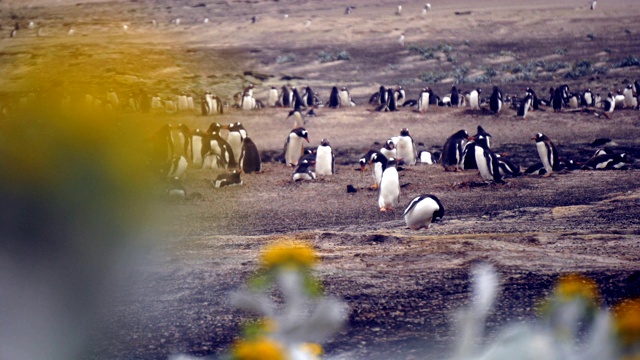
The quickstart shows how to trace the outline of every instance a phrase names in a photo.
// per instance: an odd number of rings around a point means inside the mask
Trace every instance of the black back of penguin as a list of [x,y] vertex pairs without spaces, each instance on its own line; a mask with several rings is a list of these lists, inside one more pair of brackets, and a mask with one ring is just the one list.
[[244,173],[261,172],[261,160],[259,152],[257,147],[250,137],[246,137],[243,143],[242,156],[240,160],[241,168]]
[[449,166],[457,166],[462,158],[463,150],[463,142],[469,138],[466,130],[459,130],[459,131],[450,136],[446,141],[443,147],[441,159],[441,163],[445,169]]
[[337,87],[338,86],[333,86],[330,94],[329,105],[330,108],[337,108],[340,106],[339,91]]

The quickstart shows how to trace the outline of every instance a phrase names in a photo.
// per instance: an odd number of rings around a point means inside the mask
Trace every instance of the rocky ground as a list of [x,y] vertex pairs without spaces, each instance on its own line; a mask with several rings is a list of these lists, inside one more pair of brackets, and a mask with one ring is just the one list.
[[[265,1],[154,1],[1,3],[0,18],[4,34],[0,44],[0,67],[4,73],[2,103],[9,113],[19,98],[35,91],[63,88],[74,104],[83,101],[85,92],[102,99],[108,88],[114,88],[123,99],[140,88],[170,99],[182,91],[198,94],[210,89],[227,101],[251,81],[262,99],[270,85],[313,86],[326,101],[332,85],[347,85],[359,106],[349,109],[321,109],[306,123],[312,148],[328,137],[337,153],[337,174],[314,182],[291,183],[292,169],[274,161],[293,123],[283,108],[244,112],[231,108],[219,116],[156,113],[145,115],[124,112],[126,119],[154,130],[166,122],[204,129],[212,122],[242,122],[265,160],[263,173],[243,175],[242,187],[215,189],[209,184],[215,173],[190,168],[185,183],[187,190],[203,197],[179,203],[156,202],[160,220],[152,227],[151,246],[136,266],[132,289],[109,300],[111,306],[99,328],[110,336],[94,336],[86,356],[99,359],[162,358],[177,352],[216,356],[222,354],[239,334],[240,325],[252,315],[230,308],[228,293],[238,289],[257,268],[260,249],[278,236],[292,236],[313,242],[322,260],[317,270],[327,293],[345,300],[351,308],[347,327],[324,346],[334,358],[381,359],[436,358],[446,354],[454,338],[451,320],[455,310],[468,302],[468,269],[477,262],[493,263],[502,275],[502,294],[488,325],[490,337],[505,323],[528,321],[535,316],[535,307],[562,273],[580,272],[598,281],[605,306],[639,294],[640,235],[640,177],[636,161],[623,171],[561,171],[548,178],[534,176],[513,178],[503,185],[485,185],[476,171],[444,172],[440,165],[405,166],[400,173],[401,203],[396,212],[379,213],[370,174],[358,172],[357,159],[407,126],[420,148],[439,152],[447,137],[462,128],[474,133],[479,124],[493,135],[492,147],[524,168],[538,161],[532,136],[542,131],[555,142],[562,158],[585,162],[596,149],[589,144],[597,138],[609,138],[612,149],[639,157],[640,115],[634,110],[616,111],[611,120],[585,113],[538,111],[521,120],[508,108],[498,116],[464,109],[432,108],[424,115],[405,109],[396,113],[377,113],[365,103],[380,85],[403,85],[411,99],[426,85],[444,95],[455,82],[466,91],[480,86],[487,96],[494,83],[510,94],[521,94],[528,85],[545,95],[548,88],[566,82],[574,89],[590,89],[604,94],[638,78],[638,25],[629,0],[599,2],[597,11],[588,11],[586,2],[512,1],[508,7],[497,1],[432,1],[433,11],[422,17],[420,4],[405,4],[403,16],[394,15],[396,1],[354,1],[355,11],[346,17],[343,2]],[[428,230],[410,231],[400,215],[412,197],[425,193],[438,195],[445,207],[445,218]],[[345,51],[351,59],[331,61],[331,57]],[[14,38],[7,34],[17,21],[21,28]],[[398,44],[399,35],[405,34],[405,46]],[[346,193],[349,183],[359,191]]]

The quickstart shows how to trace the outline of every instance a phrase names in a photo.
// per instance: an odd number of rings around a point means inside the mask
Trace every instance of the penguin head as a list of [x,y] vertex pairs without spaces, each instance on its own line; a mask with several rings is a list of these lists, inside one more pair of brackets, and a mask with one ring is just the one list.
[[385,149],[390,150],[391,150],[395,149],[395,145],[392,139],[388,139],[385,143]]
[[410,136],[409,131],[407,128],[402,128],[400,132],[400,136]]
[[549,139],[545,135],[541,133],[538,133],[531,139],[534,140],[537,142],[545,141]]
[[398,163],[398,162],[402,160],[403,159],[390,158],[388,159],[387,160],[386,167],[388,168],[395,167]]
[[324,146],[330,146],[329,140],[327,139],[322,139],[321,142],[321,144],[319,145]]

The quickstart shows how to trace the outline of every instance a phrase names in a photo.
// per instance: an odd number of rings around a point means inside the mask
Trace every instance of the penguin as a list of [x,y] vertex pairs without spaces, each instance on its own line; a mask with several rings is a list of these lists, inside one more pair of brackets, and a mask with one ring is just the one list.
[[311,108],[312,111],[315,105],[316,107],[316,93],[308,86],[306,86],[302,97],[302,101],[306,108]]
[[562,111],[563,101],[563,87],[559,87],[555,89],[552,100],[552,105],[555,113],[556,112],[560,112]]
[[426,112],[430,103],[430,95],[429,88],[423,88],[419,96],[418,101],[418,109],[417,107],[418,112],[422,113]]
[[496,154],[498,158],[499,168],[500,174],[504,177],[517,177],[521,175],[521,170],[519,166],[516,166],[509,161],[509,160],[504,157],[500,156]]
[[487,147],[491,147],[490,143],[490,139],[492,138],[491,134],[487,133],[481,126],[477,126],[477,132],[469,141],[466,145],[462,157],[459,167],[463,170],[476,169],[478,168],[476,163],[475,156],[475,139],[480,136],[484,136]]
[[329,142],[327,139],[322,139],[321,143],[318,147],[316,153],[316,165],[315,163],[316,174],[319,176],[331,175],[335,174],[335,157]]
[[436,94],[434,92],[431,88],[427,87],[427,92],[429,93],[428,104],[431,105],[437,105],[440,101],[440,97]]
[[386,100],[387,92],[385,87],[381,85],[378,91],[370,96],[369,100],[369,104],[374,105],[380,105],[386,103]]
[[229,124],[225,127],[228,131],[227,139],[226,140],[233,152],[235,162],[238,163],[241,155],[242,147],[243,142],[247,135],[246,131],[243,126],[243,125],[239,122]]
[[118,96],[113,89],[110,89],[107,93],[107,103],[111,104],[114,109],[120,108],[119,107],[119,100]]
[[292,87],[291,94],[292,92],[292,107],[295,109],[300,109],[305,108],[307,107],[305,103],[303,101],[301,96],[298,91],[296,87]]
[[242,172],[246,173],[261,172],[261,158],[257,147],[253,141],[249,137],[245,137],[242,143],[242,147],[241,154],[239,161],[240,169],[242,169]]
[[531,95],[532,99],[532,103],[531,108],[530,110],[535,111],[540,109],[539,105],[540,105],[541,102],[536,93],[532,88],[528,87],[527,86],[526,93],[527,93]]
[[444,215],[444,208],[441,202],[435,195],[429,194],[425,194],[416,197],[410,202],[404,211],[403,215],[405,222],[410,229],[415,230],[419,230],[423,228],[429,229],[432,222],[435,222],[441,219]]
[[355,104],[352,100],[349,93],[348,89],[346,87],[342,87],[342,88],[339,93],[339,103],[341,107],[350,107],[355,106]]
[[186,199],[187,193],[186,195],[186,190],[182,184],[180,178],[175,177],[170,179],[166,191],[167,198],[171,201],[177,201]]
[[302,114],[300,110],[299,109],[295,109],[291,111],[288,114],[287,118],[293,117],[294,121],[293,126],[293,128],[298,128],[304,126],[306,123]]
[[395,15],[396,15],[400,16],[402,13],[402,5],[397,5]]
[[448,171],[453,169],[457,171],[458,167],[461,162],[465,145],[464,142],[467,140],[471,140],[466,130],[459,130],[459,131],[450,136],[446,141],[443,147],[441,158],[441,163],[445,171]]
[[254,97],[253,96],[253,84],[250,84],[248,88],[245,89],[242,95],[241,104],[240,108],[243,110],[251,110],[256,108],[256,101]]
[[597,0],[593,0],[591,3],[590,9],[593,10],[595,10],[597,4]]
[[302,139],[303,139],[309,142],[307,129],[299,127],[292,130],[287,138],[285,145],[285,164],[287,165],[296,166],[304,150]]
[[539,162],[532,165],[527,168],[524,173],[526,175],[545,175],[546,171],[543,164]]
[[469,100],[470,108],[473,110],[479,110],[480,108],[479,95],[480,97],[481,90],[479,87],[478,89],[472,90],[469,95]]
[[268,94],[267,106],[270,107],[276,107],[276,105],[278,101],[278,91],[276,87],[275,86],[271,86],[271,87]]
[[190,144],[190,138],[191,132],[188,127],[184,124],[178,124],[178,127],[172,127],[170,131],[171,140],[174,147],[172,147],[174,156],[187,155]]
[[458,90],[456,86],[452,86],[450,98],[452,108],[453,107],[459,107],[461,103],[461,97]]
[[167,178],[170,179],[177,178],[181,180],[186,176],[186,172],[188,165],[187,159],[183,156],[174,156],[169,164],[169,168],[167,172]]
[[403,102],[406,98],[406,93],[402,86],[398,86],[398,87],[395,91],[397,100],[398,102],[402,100]]
[[395,206],[399,203],[400,191],[400,186],[398,173],[396,167],[396,160],[392,158],[387,161],[386,167],[382,174],[379,187],[378,204],[381,212],[384,212],[388,210],[393,211]]
[[571,109],[577,109],[579,106],[579,102],[580,102],[577,95],[575,94],[569,94],[568,99],[568,107]]
[[596,106],[603,107],[602,100],[600,93],[596,93],[593,100],[594,106]]
[[503,96],[501,91],[498,86],[494,86],[492,96],[491,94],[490,101],[490,110],[494,113],[498,114],[500,111],[502,107],[503,103]]
[[479,135],[475,140],[475,158],[478,169],[483,179],[487,182],[504,183],[502,179],[503,177],[500,172],[499,167],[499,162],[498,158],[490,149],[487,144],[486,137]]
[[558,153],[555,146],[551,140],[545,135],[541,133],[537,133],[537,135],[531,139],[536,141],[536,148],[541,161],[544,167],[545,171],[545,177],[549,177],[553,171],[558,171]]
[[432,164],[436,163],[434,157],[430,152],[425,150],[421,150],[418,154],[418,161],[423,164]]
[[313,165],[313,161],[305,159],[300,161],[293,174],[292,175],[292,181],[296,182],[304,180],[309,181],[316,180],[316,174],[309,168]]
[[403,160],[405,164],[412,165],[416,165],[416,159],[417,153],[415,144],[413,139],[409,133],[409,130],[406,128],[402,128],[396,146],[397,159]]
[[625,88],[623,92],[624,100],[624,108],[634,108],[633,84],[628,84]]
[[204,155],[202,151],[203,147],[203,139],[205,134],[199,129],[197,129],[191,133],[190,140],[190,146],[188,154],[192,164],[198,168],[202,168],[203,164]]
[[371,165],[372,175],[374,179],[374,184],[370,188],[374,190],[378,188],[382,174],[385,168],[386,168],[387,158],[378,151],[374,150],[369,150],[363,157],[359,159],[360,167],[361,171],[364,172],[367,164]]
[[595,98],[593,94],[590,89],[586,89],[582,95],[582,101],[581,105],[584,107],[590,107],[595,106],[595,101],[594,103]]
[[215,180],[212,180],[212,184],[215,188],[219,188],[228,186],[232,186],[243,185],[243,181],[242,181],[240,176],[242,172],[238,170],[234,170],[228,173],[223,173],[218,175]]
[[288,87],[283,85],[281,89],[280,100],[279,102],[280,106],[287,108],[292,106],[292,95],[288,88],[286,88]]
[[628,162],[630,162],[628,157],[625,153],[621,154],[607,153],[603,153],[593,157],[581,168],[584,170],[603,170],[622,169],[626,168]]
[[529,93],[528,92],[520,104],[519,108],[518,106],[517,116],[521,117],[524,119],[526,119],[527,114],[530,108],[531,109],[532,108],[533,100],[533,96]]
[[340,100],[338,88],[335,86],[333,86],[330,94],[329,105],[327,105],[331,108],[335,108],[333,109],[340,107]]
[[178,95],[177,108],[178,111],[185,111],[189,109],[188,104],[188,102],[187,95],[183,92],[182,91],[180,95]]
[[395,144],[392,139],[388,139],[380,150],[380,154],[381,152],[385,157],[390,158],[397,158],[397,153],[396,149]]
[[613,113],[614,110],[616,106],[615,98],[611,92],[609,92],[607,98],[606,98],[601,101],[603,105],[604,112],[604,116],[608,118],[609,119]]
[[207,152],[211,151],[215,154],[219,156],[223,167],[228,168],[233,168],[237,166],[237,164],[233,150],[226,140],[221,137],[218,130],[214,130],[209,132],[207,137],[209,141],[209,148],[204,148]]

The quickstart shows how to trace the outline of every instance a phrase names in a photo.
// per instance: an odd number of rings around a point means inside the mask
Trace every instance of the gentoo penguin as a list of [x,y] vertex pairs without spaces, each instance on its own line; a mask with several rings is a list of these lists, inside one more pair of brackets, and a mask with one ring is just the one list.
[[222,173],[218,175],[215,180],[212,180],[212,184],[215,188],[219,188],[229,186],[243,185],[243,182],[240,177],[242,171],[234,170],[228,173]]
[[481,88],[477,88],[479,89],[472,90],[469,95],[469,100],[470,108],[473,110],[479,110],[480,108],[479,96],[481,92]]
[[174,156],[169,164],[169,168],[167,174],[167,178],[170,179],[177,178],[181,180],[184,179],[188,165],[187,159],[183,156]]
[[406,98],[406,93],[402,86],[397,86],[399,87],[395,90],[397,100],[399,103],[402,99],[403,102]]
[[503,103],[503,96],[498,86],[494,86],[492,94],[490,98],[490,110],[495,113],[498,114],[500,111],[502,107]]
[[395,14],[399,16],[402,14],[402,5],[397,5]]
[[316,153],[316,164],[315,166],[317,176],[331,175],[335,173],[335,157],[329,142],[327,139],[322,139],[321,143],[318,147]]
[[609,91],[607,98],[606,98],[601,101],[603,105],[604,112],[604,116],[608,118],[610,118],[616,106],[616,101],[612,93],[610,92]]
[[306,86],[304,92],[302,96],[302,101],[304,105],[304,107],[313,109],[314,106],[316,106],[316,95],[310,87],[311,86]]
[[633,84],[628,84],[624,90],[623,92],[624,100],[624,108],[634,108]]
[[597,0],[593,0],[591,3],[591,7],[590,5],[591,10],[595,10],[597,4]]
[[278,91],[276,87],[272,85],[270,91],[269,89],[267,104],[268,107],[275,107],[278,101]]
[[460,163],[460,168],[464,170],[474,169],[478,168],[476,163],[475,156],[475,141],[474,139],[480,136],[484,136],[487,147],[491,147],[490,143],[490,139],[492,138],[491,134],[487,133],[482,127],[478,125],[477,132],[466,145],[463,154],[462,159]]
[[499,167],[499,162],[498,158],[490,149],[487,144],[487,138],[481,135],[474,139],[475,145],[475,158],[478,169],[483,179],[487,182],[505,183],[503,182]]
[[184,200],[186,197],[186,190],[182,184],[180,178],[176,177],[170,179],[166,191],[167,196],[169,200],[173,201]]
[[348,89],[346,87],[342,87],[342,88],[339,93],[338,98],[339,96],[339,103],[341,107],[348,107],[355,106],[355,104],[352,100],[349,93]]
[[285,153],[285,164],[287,165],[296,166],[304,150],[303,142],[302,141],[303,139],[309,142],[307,130],[301,127],[292,130],[287,138],[284,151]]
[[441,158],[441,162],[443,167],[445,171],[458,170],[458,166],[461,162],[463,154],[464,148],[464,142],[467,140],[471,140],[466,130],[459,130],[459,131],[450,136],[446,141],[443,147]]
[[532,88],[528,87],[527,86],[526,93],[531,95],[532,96],[532,100],[531,109],[532,111],[539,110],[540,101],[536,94],[536,93]]
[[334,109],[340,107],[340,100],[339,91],[337,87],[333,85],[330,95],[329,103],[329,107]]
[[625,153],[621,154],[615,154],[612,152],[610,153],[605,153],[599,154],[591,158],[582,168],[584,170],[603,170],[624,169],[630,161],[628,157]]
[[239,121],[235,123],[230,123],[225,127],[228,131],[227,139],[226,140],[231,148],[233,152],[235,162],[238,163],[241,155],[242,148],[242,144],[247,135],[246,131],[243,126]]
[[381,85],[378,91],[370,96],[369,100],[369,104],[374,105],[380,105],[385,102],[384,98],[387,94],[386,89],[385,87]]
[[461,103],[461,96],[456,86],[452,86],[450,98],[452,108],[453,107],[459,107]]
[[202,151],[203,147],[203,139],[205,134],[199,129],[197,129],[191,133],[190,140],[190,146],[188,155],[193,165],[198,168],[201,168],[203,164],[204,155]]
[[385,157],[390,158],[397,158],[397,153],[396,149],[395,144],[392,139],[388,139],[380,150],[380,154],[381,152]]
[[409,130],[406,128],[402,128],[396,144],[396,149],[397,159],[403,160],[405,164],[411,165],[415,165],[416,161],[417,153],[415,144],[413,139],[409,133]]
[[384,212],[388,210],[394,210],[394,208],[399,201],[400,191],[400,186],[398,173],[396,167],[396,160],[392,158],[387,161],[386,167],[382,174],[379,189],[379,197],[378,202],[380,211]]
[[530,166],[525,170],[524,174],[527,175],[545,175],[546,171],[543,164],[539,162]]
[[504,157],[496,155],[498,157],[499,167],[500,174],[504,177],[515,177],[520,176],[521,172],[520,166],[516,166],[507,159]]
[[529,93],[528,92],[520,104],[519,108],[518,106],[517,116],[521,117],[525,120],[528,113],[528,111],[532,108],[533,100],[533,96]]
[[351,14],[353,9],[355,9],[355,7],[353,6],[347,6],[345,9],[345,15],[347,15]]
[[292,94],[289,90],[286,85],[283,85],[281,89],[279,104],[281,106],[287,108],[292,106]]
[[305,103],[303,101],[301,96],[298,91],[296,87],[292,87],[292,107],[295,109],[300,109],[305,108],[307,107]]
[[434,157],[430,152],[425,150],[421,150],[418,154],[418,161],[423,164],[432,164],[436,163]]
[[312,169],[313,161],[306,159],[302,159],[299,163],[294,171],[292,175],[292,181],[296,182],[299,181],[309,181],[316,180],[316,175]]
[[257,147],[253,141],[249,137],[245,137],[242,143],[242,148],[241,155],[239,161],[240,168],[244,173],[261,172],[261,160],[259,152]]
[[580,104],[584,107],[590,107],[595,106],[595,101],[594,103],[595,98],[593,94],[590,89],[586,89],[582,95],[582,104]]
[[418,99],[418,109],[417,107],[418,112],[422,113],[426,112],[430,103],[430,95],[429,88],[423,88]]
[[287,118],[293,117],[294,121],[293,126],[293,128],[296,128],[304,126],[306,122],[300,110],[301,109],[295,109],[291,111],[288,114]]
[[361,171],[364,172],[367,164],[371,165],[372,175],[374,179],[374,184],[369,188],[374,189],[378,189],[380,181],[383,172],[386,167],[387,162],[387,158],[378,151],[374,150],[369,150],[363,157],[359,159],[359,162],[361,167]]
[[441,219],[444,215],[444,208],[441,202],[435,195],[429,194],[425,194],[416,197],[409,203],[404,212],[403,216],[408,227],[413,230],[418,230],[422,228],[430,228],[431,223]]
[[440,97],[436,94],[434,92],[431,88],[427,87],[427,90],[429,94],[428,103],[430,105],[437,105],[440,101]]
[[558,154],[555,146],[551,140],[545,135],[541,133],[537,133],[537,135],[531,139],[536,141],[536,147],[538,154],[546,172],[544,176],[549,177],[553,171],[558,171]]
[[206,153],[210,151],[219,156],[223,167],[229,168],[233,168],[237,166],[236,158],[232,148],[227,141],[220,136],[219,130],[215,129],[212,129],[213,123],[207,131],[208,146],[205,144],[203,144],[203,150]]
[[256,108],[256,101],[254,97],[253,96],[253,84],[250,84],[244,91],[242,95],[241,104],[241,106],[240,106],[242,110],[251,110]]
[[559,87],[555,89],[552,100],[552,105],[555,113],[556,112],[561,112],[562,110],[564,96],[563,95],[564,91],[564,87]]

